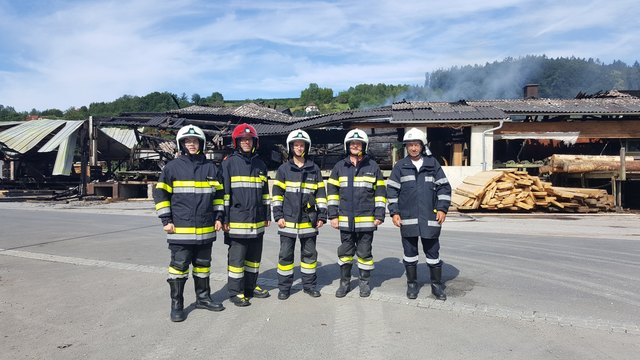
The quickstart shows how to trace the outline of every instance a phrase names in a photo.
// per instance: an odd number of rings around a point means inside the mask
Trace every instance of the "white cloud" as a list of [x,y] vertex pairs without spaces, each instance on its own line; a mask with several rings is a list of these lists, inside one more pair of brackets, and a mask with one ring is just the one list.
[[21,110],[78,107],[92,102],[111,101],[125,94],[142,95],[155,91],[208,95],[220,91],[227,99],[264,98],[275,96],[296,96],[311,82],[340,91],[360,83],[423,84],[425,73],[454,65],[477,64],[532,54],[545,54],[550,57],[569,56],[596,58],[608,62],[619,59],[631,64],[637,59],[640,31],[632,26],[640,11],[631,0],[610,1],[605,5],[597,1],[503,0],[484,1],[452,0],[443,5],[438,1],[236,1],[183,0],[167,2],[149,0],[64,2],[54,1],[40,9],[21,9],[13,2],[0,0],[0,104]]

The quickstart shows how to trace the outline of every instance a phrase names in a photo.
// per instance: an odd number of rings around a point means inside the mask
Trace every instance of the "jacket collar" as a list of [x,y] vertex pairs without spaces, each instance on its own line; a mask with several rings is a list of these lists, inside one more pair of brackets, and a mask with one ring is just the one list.
[[305,161],[302,167],[298,167],[294,162],[293,158],[291,159],[289,159],[288,162],[290,165],[292,169],[304,169],[313,168],[314,164],[314,162],[309,159],[305,158]]
[[256,153],[252,154],[247,154],[243,152],[236,150],[233,154],[243,159],[249,163],[250,162],[256,157],[257,157],[257,155]]
[[178,160],[179,159],[186,162],[199,163],[203,163],[206,159],[204,155],[205,154],[199,153],[198,154],[192,155],[183,154],[178,156]]
[[[361,160],[362,161],[358,162],[358,166],[363,166],[361,165],[367,163],[370,157],[368,156],[370,155],[365,154]],[[354,166],[351,161],[349,155],[347,155],[343,160],[345,164],[345,166]]]
[[[409,168],[414,168],[415,170],[415,166],[412,161],[410,157],[407,155],[406,157],[401,160],[400,159],[401,165],[402,167]],[[422,153],[421,158],[423,162],[420,169],[424,168],[425,167],[430,164],[432,164],[427,160],[431,158],[431,156],[427,156],[423,154]]]

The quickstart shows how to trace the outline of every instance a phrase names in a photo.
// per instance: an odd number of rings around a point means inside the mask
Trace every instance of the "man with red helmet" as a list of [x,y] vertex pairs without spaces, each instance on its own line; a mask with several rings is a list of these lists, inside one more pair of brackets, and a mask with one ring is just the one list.
[[271,213],[266,164],[255,154],[259,144],[258,134],[253,126],[243,123],[235,127],[232,133],[232,144],[235,150],[233,154],[226,158],[221,164],[223,172],[224,184],[224,203],[225,215],[223,229],[226,233],[229,247],[228,256],[228,289],[231,302],[238,306],[242,307],[250,305],[249,298],[254,296],[263,298],[269,296],[269,292],[257,286],[257,281],[262,252],[264,229],[270,225]]

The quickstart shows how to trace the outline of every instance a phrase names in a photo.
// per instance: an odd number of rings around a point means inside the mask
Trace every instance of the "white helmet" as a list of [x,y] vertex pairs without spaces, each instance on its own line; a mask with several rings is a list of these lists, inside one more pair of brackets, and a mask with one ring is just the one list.
[[180,144],[182,140],[188,137],[195,137],[199,139],[200,143],[200,151],[203,152],[205,151],[206,138],[203,131],[199,127],[192,125],[186,125],[178,130],[176,137],[176,141],[179,151],[183,152],[187,149],[182,149]]
[[308,133],[301,129],[297,129],[290,132],[287,137],[286,142],[288,151],[290,155],[293,153],[292,148],[292,143],[298,140],[302,141],[306,143],[305,148],[305,154],[308,154],[311,144],[311,140]]
[[369,140],[367,134],[363,130],[357,129],[352,129],[346,134],[344,141],[344,147],[345,153],[349,154],[349,142],[354,141],[359,141],[363,143],[363,148],[362,152],[366,154]]
[[403,139],[403,141],[405,144],[410,141],[419,141],[422,143],[423,147],[423,152],[427,154],[427,155],[431,155],[431,153],[427,145],[427,137],[425,132],[417,128],[412,128],[405,132]]

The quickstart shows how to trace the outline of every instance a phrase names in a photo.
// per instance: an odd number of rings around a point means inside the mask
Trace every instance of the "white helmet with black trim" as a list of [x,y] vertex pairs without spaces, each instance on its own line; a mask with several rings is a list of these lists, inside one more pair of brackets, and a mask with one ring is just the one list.
[[354,141],[359,141],[363,143],[363,148],[362,153],[366,153],[369,141],[368,136],[363,130],[359,129],[352,129],[346,134],[344,141],[344,147],[345,153],[349,154],[349,142]]
[[303,155],[308,153],[311,145],[311,141],[310,137],[307,132],[301,129],[297,129],[290,132],[287,137],[286,142],[288,151],[291,157],[292,153],[293,155],[292,142],[299,140],[305,142],[305,151]]
[[190,124],[183,127],[178,130],[176,137],[176,141],[178,148],[180,152],[186,152],[187,150],[183,147],[181,143],[185,138],[190,137],[195,137],[199,139],[200,145],[200,151],[203,152],[205,151],[206,138],[203,131],[199,127]]
[[423,146],[423,152],[428,155],[432,155],[427,145],[427,138],[426,134],[423,130],[416,128],[411,128],[405,132],[403,139],[403,144],[412,141],[420,141]]

